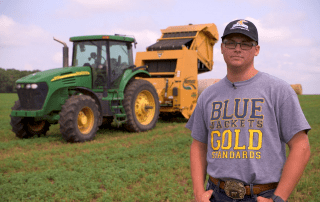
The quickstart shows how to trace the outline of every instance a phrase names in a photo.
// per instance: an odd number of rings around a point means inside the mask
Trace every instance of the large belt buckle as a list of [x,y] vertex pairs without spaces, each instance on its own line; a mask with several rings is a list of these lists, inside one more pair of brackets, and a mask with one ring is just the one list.
[[227,196],[234,199],[243,199],[245,195],[246,191],[244,184],[242,182],[234,180],[229,180],[225,181],[225,189],[224,189]]

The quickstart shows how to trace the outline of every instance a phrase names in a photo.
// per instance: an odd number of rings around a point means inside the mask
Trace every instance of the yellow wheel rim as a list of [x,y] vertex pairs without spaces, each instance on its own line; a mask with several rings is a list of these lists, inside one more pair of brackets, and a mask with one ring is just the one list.
[[85,107],[81,109],[78,115],[78,121],[77,119],[78,125],[78,127],[80,132],[85,135],[89,133],[92,129],[94,124],[94,115],[92,110],[88,107]]
[[146,125],[150,124],[154,117],[155,113],[155,101],[153,96],[150,91],[144,90],[139,93],[135,102],[135,113],[136,117],[140,124],[145,125]]
[[28,123],[29,128],[33,131],[38,132],[42,130],[45,125],[45,121],[37,121],[39,122],[35,122],[31,125],[32,124]]

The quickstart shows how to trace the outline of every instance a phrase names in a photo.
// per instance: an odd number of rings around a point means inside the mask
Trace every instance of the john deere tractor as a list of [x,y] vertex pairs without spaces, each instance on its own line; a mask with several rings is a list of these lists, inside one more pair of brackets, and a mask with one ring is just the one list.
[[137,132],[149,130],[155,127],[159,114],[159,100],[157,92],[154,86],[148,81],[136,78],[146,78],[151,77],[146,66],[141,66],[137,67],[133,65],[133,61],[132,46],[137,44],[134,38],[120,35],[96,35],[94,36],[85,36],[71,37],[70,40],[73,44],[72,66],[68,67],[68,46],[63,42],[54,38],[57,41],[63,44],[63,68],[53,69],[26,76],[16,81],[16,86],[19,99],[12,108],[11,117],[11,121],[12,131],[20,138],[27,138],[37,135],[46,134],[51,124],[60,124],[60,131],[64,139],[69,142],[82,142],[92,140],[95,136],[99,126],[104,123],[108,125],[113,121],[118,125],[122,124],[128,131]]

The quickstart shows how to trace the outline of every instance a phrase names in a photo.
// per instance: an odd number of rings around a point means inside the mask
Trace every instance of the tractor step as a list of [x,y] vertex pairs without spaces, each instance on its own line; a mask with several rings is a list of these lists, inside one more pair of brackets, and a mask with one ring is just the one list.
[[123,100],[123,98],[119,97],[115,98],[112,98],[112,100]]
[[126,117],[126,114],[115,114],[115,115],[117,118],[121,118]]
[[123,109],[123,106],[121,105],[119,106],[110,106],[114,109]]
[[[120,124],[127,122],[127,115],[125,114],[125,110],[122,104],[123,98],[124,97],[119,97],[119,91],[117,90],[111,90],[107,91],[114,94],[113,95],[112,100],[109,101],[109,103],[111,107],[111,110],[114,115],[114,121],[116,124],[118,128]],[[116,105],[112,106],[111,103],[111,101],[116,101],[118,102],[118,105]],[[120,109],[120,111],[117,111],[116,113],[116,109]],[[125,120],[120,120],[123,119]]]
[[[118,128],[119,128],[120,124],[127,122],[126,114],[114,114],[114,121]],[[123,120],[119,120],[120,118],[124,118],[122,117],[126,118]]]

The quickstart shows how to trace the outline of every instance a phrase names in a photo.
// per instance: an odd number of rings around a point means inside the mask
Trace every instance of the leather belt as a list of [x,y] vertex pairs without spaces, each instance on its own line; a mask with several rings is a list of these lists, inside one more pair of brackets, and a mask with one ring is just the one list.
[[[253,188],[253,194],[256,195],[264,191],[277,188],[278,184],[279,183],[268,183],[270,184],[266,184],[254,185]],[[209,175],[210,180],[216,185],[218,185],[219,179],[214,178],[210,176]],[[245,187],[246,191],[245,195],[251,195],[251,193],[250,186],[248,185],[246,186]],[[225,182],[221,180],[219,188],[220,187],[221,189],[225,189]]]

